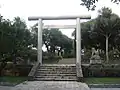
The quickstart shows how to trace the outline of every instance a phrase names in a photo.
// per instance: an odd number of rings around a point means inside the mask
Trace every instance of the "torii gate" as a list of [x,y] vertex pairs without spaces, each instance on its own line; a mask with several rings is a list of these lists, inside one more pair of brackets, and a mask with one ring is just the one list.
[[[28,17],[28,20],[38,20],[38,54],[37,59],[40,64],[42,64],[42,29],[45,28],[56,28],[60,29],[60,28],[64,29],[63,28],[67,29],[71,29],[76,28],[76,67],[80,68],[79,69],[79,70],[77,69],[77,74],[78,72],[77,76],[80,77],[84,77],[82,76],[81,61],[81,30],[80,19],[89,19],[91,18],[90,15],[80,15],[78,16],[47,16],[33,17]],[[43,25],[42,21],[45,20],[67,20],[69,19],[76,19],[76,25],[59,25],[61,26],[57,25],[49,25],[43,26]]]

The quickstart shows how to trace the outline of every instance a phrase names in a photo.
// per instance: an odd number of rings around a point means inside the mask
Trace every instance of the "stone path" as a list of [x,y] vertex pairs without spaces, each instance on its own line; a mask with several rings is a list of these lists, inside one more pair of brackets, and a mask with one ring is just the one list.
[[12,90],[13,87],[9,86],[0,86],[0,90]]
[[29,82],[25,82],[14,87],[12,90],[90,90],[86,84],[84,83],[76,82],[72,82],[68,81],[70,82],[64,81],[58,81],[60,82],[56,81],[27,81]]
[[120,88],[92,88],[89,90],[120,90]]
[[[90,88],[90,90],[120,90],[120,88]],[[0,86],[0,90],[12,90],[13,88],[14,87],[4,86]],[[31,90],[33,89],[29,89],[27,90]],[[34,88],[33,90],[35,90]],[[39,89],[38,88],[38,90],[39,90]]]

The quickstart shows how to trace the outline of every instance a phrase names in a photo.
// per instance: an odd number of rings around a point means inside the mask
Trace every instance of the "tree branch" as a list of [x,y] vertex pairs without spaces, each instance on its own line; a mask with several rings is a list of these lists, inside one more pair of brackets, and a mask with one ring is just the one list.
[[106,35],[102,33],[99,32],[100,34],[106,37]]
[[108,39],[111,35],[110,33],[108,36]]
[[[106,35],[100,32],[99,31],[100,34],[106,37]],[[100,28],[102,31],[104,30]]]
[[112,28],[113,29],[118,23],[118,19],[117,21]]

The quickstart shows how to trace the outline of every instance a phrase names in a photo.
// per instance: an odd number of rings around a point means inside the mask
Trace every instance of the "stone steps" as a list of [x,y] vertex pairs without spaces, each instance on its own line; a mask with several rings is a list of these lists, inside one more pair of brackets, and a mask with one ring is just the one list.
[[64,74],[66,73],[62,74],[64,73],[58,74],[55,73],[51,74],[46,74],[40,73],[37,75],[36,76],[40,75],[41,76],[76,76],[76,73],[71,74],[69,73],[68,73]]
[[43,67],[41,67],[37,70],[66,70],[64,69],[71,70],[75,70],[77,68],[73,67],[63,67],[65,68],[61,67],[45,67],[47,68]]
[[53,69],[55,68],[51,69],[38,69],[38,71],[73,71],[77,69],[64,69],[66,68],[62,69],[63,68],[59,69]]
[[63,66],[68,67],[66,66],[70,67],[73,66],[73,67],[77,65],[75,64],[42,64],[44,65],[41,65],[46,67],[47,66],[51,67],[55,66],[60,67],[65,67]]
[[59,71],[61,72],[57,71],[37,71],[37,73],[38,73],[42,74],[40,73],[45,74],[64,74],[62,73],[67,74],[76,74],[76,72],[64,72],[66,71],[63,72]]
[[34,80],[39,81],[77,81],[76,77],[75,79],[67,79],[55,78],[34,78]]
[[40,66],[37,71],[35,75],[35,76],[34,80],[49,81],[76,81],[77,80],[76,75],[76,69],[75,65],[59,65],[53,64],[55,65],[45,64],[47,65],[43,64],[45,65]]
[[73,79],[71,78],[75,79],[77,77],[71,76],[36,76],[36,78],[61,78],[61,79],[63,78],[66,79],[64,78],[69,79]]
[[52,70],[60,70],[64,69],[73,70],[77,68],[73,67],[68,67],[70,68],[66,67],[68,68],[63,67],[65,68],[59,67],[60,68],[56,67],[49,67],[43,68],[45,67],[41,67],[37,70],[49,70],[47,69]]

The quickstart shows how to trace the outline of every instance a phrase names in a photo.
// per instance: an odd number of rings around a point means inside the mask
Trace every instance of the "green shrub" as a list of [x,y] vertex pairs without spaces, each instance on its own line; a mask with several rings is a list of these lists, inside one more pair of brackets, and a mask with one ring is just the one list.
[[74,58],[76,56],[73,54],[65,54],[64,53],[63,58]]
[[43,60],[59,60],[63,58],[60,56],[43,56]]
[[82,62],[86,62],[86,63],[90,61],[91,55],[91,51],[90,50],[86,50],[88,51],[84,52],[84,56],[83,54],[82,56],[81,59],[82,57]]
[[[3,70],[2,75],[13,76],[28,76],[29,73],[32,67],[32,65],[15,65],[10,63],[9,62]],[[8,72],[9,72],[9,73],[8,74]]]
[[62,59],[62,56],[55,56],[54,59],[58,60]]
[[7,62],[7,64],[4,69],[8,69],[6,70],[10,69],[13,69],[13,64],[14,66],[13,62]]
[[48,60],[50,58],[47,56],[43,56],[43,60]]
[[19,76],[28,76],[29,73],[32,67],[32,65],[17,65],[15,66],[19,73]]
[[112,60],[119,60],[120,56],[120,52],[116,49],[114,50],[109,51],[109,59]]

